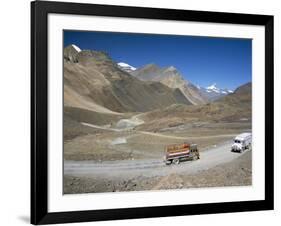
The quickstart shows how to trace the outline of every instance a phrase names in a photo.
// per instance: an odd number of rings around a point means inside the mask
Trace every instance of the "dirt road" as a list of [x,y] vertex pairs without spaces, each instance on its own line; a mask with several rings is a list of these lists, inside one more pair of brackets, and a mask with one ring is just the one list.
[[147,176],[145,177],[164,176],[173,173],[177,173],[192,174],[196,173],[202,170],[206,170],[221,164],[229,162],[237,158],[245,153],[234,153],[230,151],[231,140],[205,151],[201,153],[200,159],[196,161],[190,161],[182,162],[178,165],[174,165],[166,166],[163,161],[163,159],[131,160],[113,161],[105,161],[101,162],[91,161],[64,161],[64,175],[85,176],[104,177],[108,178],[112,177],[125,178],[132,176]]
[[[135,126],[129,127],[128,126],[121,129],[108,127],[108,125],[102,126],[92,124],[83,122],[81,124],[85,126],[86,126],[98,129],[105,130],[109,131],[120,132],[133,128]],[[151,136],[155,136],[159,137],[177,139],[181,140],[185,140],[187,139],[186,135],[185,137],[168,135],[164,134],[151,132],[143,131],[136,131],[136,133],[139,133]],[[234,137],[238,134],[234,133],[236,134],[223,134],[217,135],[199,136],[189,136],[188,138],[191,139],[206,139],[213,138],[230,137]],[[138,124],[138,125],[142,123],[142,122]]]
[[126,119],[120,119],[117,123],[115,128],[112,128],[111,125],[102,125],[104,126],[96,125],[84,122],[81,122],[82,125],[98,129],[110,131],[120,132],[132,129],[139,125],[143,124],[144,122],[144,121],[138,118],[142,113],[140,114],[135,115],[130,118]]

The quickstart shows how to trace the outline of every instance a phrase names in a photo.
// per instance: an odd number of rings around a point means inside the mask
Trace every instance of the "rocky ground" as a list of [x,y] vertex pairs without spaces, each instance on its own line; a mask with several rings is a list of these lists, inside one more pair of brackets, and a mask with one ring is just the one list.
[[[97,178],[90,176],[77,176],[65,175],[64,180],[64,194],[82,193],[105,192],[137,191],[148,190],[178,189],[205,187],[237,186],[248,186],[252,184],[252,164],[251,151],[247,151],[246,153],[233,160],[233,161],[218,165],[209,169],[196,172],[191,174],[182,172],[183,173],[173,173],[173,171],[164,176],[147,177],[144,175],[129,177],[127,179],[117,178]],[[178,165],[179,168],[181,165]]]

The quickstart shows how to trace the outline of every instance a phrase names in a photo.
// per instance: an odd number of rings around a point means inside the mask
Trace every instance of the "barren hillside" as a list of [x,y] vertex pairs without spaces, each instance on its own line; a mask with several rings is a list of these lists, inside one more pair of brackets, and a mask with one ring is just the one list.
[[187,123],[200,122],[251,122],[251,94],[252,92],[251,87],[251,83],[248,83],[236,89],[233,94],[230,94],[214,102],[203,105],[195,106],[189,106],[178,104],[176,104],[149,112],[143,114],[141,119],[151,122],[148,124],[140,125],[140,129],[157,130],[167,127],[172,127]]
[[200,92],[198,88],[191,83],[190,81],[184,80],[184,79],[180,73],[175,67],[171,66],[163,68],[161,68],[158,66],[154,64],[148,64],[132,72],[131,73],[131,74],[140,79],[144,81],[156,81],[161,82],[161,83],[166,85],[171,88],[178,88],[189,101],[194,105],[198,105],[207,103],[208,101]]
[[113,114],[125,112],[143,112],[152,110],[161,107],[177,103],[184,104],[191,104],[184,96],[178,88],[171,88],[159,82],[152,82],[142,81],[121,70],[111,59],[106,53],[96,51],[84,50],[75,52],[74,48],[68,47],[65,49],[64,60],[64,105],[66,106],[80,108],[103,113],[111,113]]

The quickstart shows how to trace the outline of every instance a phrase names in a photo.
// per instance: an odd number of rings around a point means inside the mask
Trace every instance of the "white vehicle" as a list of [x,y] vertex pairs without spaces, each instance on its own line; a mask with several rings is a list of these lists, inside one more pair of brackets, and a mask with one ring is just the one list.
[[252,134],[250,133],[243,133],[239,135],[234,138],[234,142],[231,147],[231,151],[240,152],[240,153],[251,147],[252,139]]

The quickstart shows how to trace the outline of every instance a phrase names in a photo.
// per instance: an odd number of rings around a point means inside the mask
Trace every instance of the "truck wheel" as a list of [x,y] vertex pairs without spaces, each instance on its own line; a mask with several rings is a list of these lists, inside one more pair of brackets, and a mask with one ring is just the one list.
[[169,159],[169,161],[165,161],[167,162],[164,164],[169,165],[172,163]]
[[180,163],[179,159],[173,159],[173,164],[178,165]]

